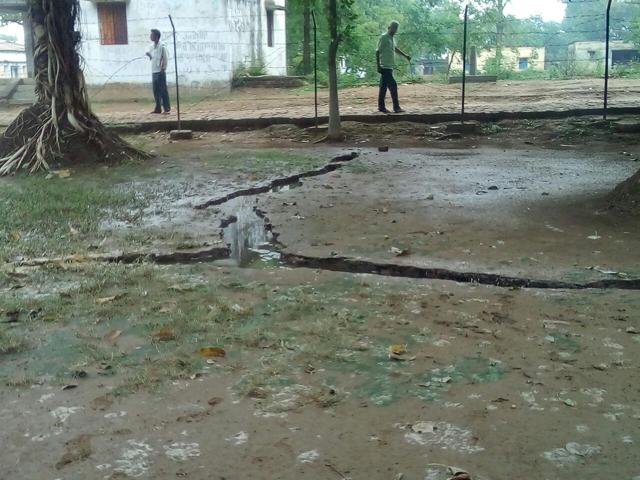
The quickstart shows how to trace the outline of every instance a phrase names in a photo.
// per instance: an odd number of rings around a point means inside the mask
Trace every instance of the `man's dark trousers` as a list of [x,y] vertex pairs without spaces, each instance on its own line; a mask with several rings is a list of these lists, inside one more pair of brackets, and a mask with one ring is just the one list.
[[166,113],[170,111],[170,104],[166,78],[166,72],[159,72],[157,73],[153,73],[153,91],[156,105],[155,108],[155,112],[160,113],[161,111],[161,105]]
[[393,76],[393,69],[383,69],[381,71],[380,86],[378,102],[378,109],[382,111],[385,110],[385,100],[387,89],[390,91],[393,103],[393,107],[394,111],[400,110],[398,94],[397,84]]

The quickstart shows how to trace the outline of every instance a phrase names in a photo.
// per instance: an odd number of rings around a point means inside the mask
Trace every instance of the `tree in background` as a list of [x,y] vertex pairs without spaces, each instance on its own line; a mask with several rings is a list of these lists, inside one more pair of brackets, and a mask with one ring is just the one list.
[[328,59],[329,93],[329,122],[327,139],[330,141],[341,141],[343,136],[342,134],[339,108],[337,62],[338,50],[340,43],[346,39],[351,37],[355,21],[355,15],[353,11],[353,6],[354,0],[341,0],[338,6],[338,0],[327,0],[327,16],[331,41],[329,46]]
[[18,12],[5,12],[0,14],[0,26],[4,26],[11,23],[16,23],[22,25],[23,23],[23,18],[22,13]]
[[81,38],[75,30],[79,9],[79,0],[28,0],[30,15],[33,23],[35,40],[35,74],[37,102],[20,113],[0,138],[0,176],[24,170],[32,172],[47,169],[55,162],[84,161],[106,161],[127,156],[142,156],[143,154],[129,146],[117,136],[109,132],[91,111],[86,93],[84,76],[80,67],[80,58],[77,51]]

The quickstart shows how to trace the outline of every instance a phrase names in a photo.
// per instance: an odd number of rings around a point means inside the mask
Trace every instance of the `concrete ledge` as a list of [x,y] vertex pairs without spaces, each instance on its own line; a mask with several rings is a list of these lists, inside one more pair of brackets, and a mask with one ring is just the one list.
[[[497,76],[483,75],[466,75],[466,83],[497,83]],[[462,76],[454,76],[449,78],[448,83],[451,84],[462,83]]]
[[[266,118],[224,119],[200,120],[182,120],[182,128],[195,131],[241,131],[262,129],[273,125],[292,124],[302,128],[314,127],[315,123],[314,117],[274,117]],[[471,113],[465,114],[465,122],[474,121],[484,123],[491,123],[503,120],[529,120],[558,119],[589,116],[602,116],[604,110],[599,109],[577,109],[560,111],[501,112],[479,113]],[[408,114],[386,115],[373,114],[367,115],[345,115],[341,116],[342,121],[349,121],[372,124],[407,122],[434,124],[460,121],[460,113]],[[175,128],[176,122],[172,121],[153,121],[141,123],[115,123],[107,124],[108,128],[118,133],[143,133],[159,131],[169,131]],[[640,115],[640,107],[618,107],[607,109],[610,115]],[[328,123],[328,116],[319,117],[319,124]]]
[[193,138],[193,131],[191,130],[171,130],[170,133],[170,139],[173,140],[188,140]]
[[451,133],[466,134],[479,134],[481,131],[481,124],[477,121],[472,120],[470,121],[465,121],[465,123],[458,122],[450,123],[446,124],[446,131]]
[[613,123],[613,125],[616,131],[622,133],[636,133],[640,132],[640,121],[631,119],[623,120]]
[[8,82],[0,87],[0,104],[7,104],[21,84],[21,79],[16,79]]
[[284,76],[265,75],[261,76],[249,76],[237,78],[234,82],[235,86],[249,88],[296,88],[304,86],[305,82],[304,77],[294,76]]

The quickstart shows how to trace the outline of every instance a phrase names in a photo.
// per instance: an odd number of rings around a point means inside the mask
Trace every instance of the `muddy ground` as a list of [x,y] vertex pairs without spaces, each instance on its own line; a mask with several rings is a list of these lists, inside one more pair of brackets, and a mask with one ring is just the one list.
[[[187,478],[199,479],[322,478],[447,479],[464,470],[476,479],[533,478],[639,478],[640,409],[637,372],[640,320],[638,216],[609,207],[607,193],[639,168],[637,139],[588,120],[486,124],[478,135],[448,137],[443,128],[409,124],[368,126],[347,124],[348,144],[340,147],[313,144],[322,134],[287,126],[256,132],[202,134],[190,143],[172,143],[159,133],[129,140],[159,155],[150,161],[109,167],[58,170],[48,179],[4,178],[0,287],[0,444],[0,478],[46,479]],[[340,258],[377,264],[429,267],[583,285],[594,280],[615,281],[619,289],[517,288],[325,270],[323,265]],[[126,264],[95,261],[97,255],[160,251],[184,253],[162,265],[147,260]],[[352,152],[359,154],[332,171],[287,182],[272,182],[300,172],[319,172],[334,158]],[[202,261],[193,253],[205,248],[221,252],[230,247],[229,259]],[[295,268],[282,253],[318,259],[317,268]],[[251,186],[246,196],[215,203]],[[49,208],[39,208],[38,192],[45,192]]]

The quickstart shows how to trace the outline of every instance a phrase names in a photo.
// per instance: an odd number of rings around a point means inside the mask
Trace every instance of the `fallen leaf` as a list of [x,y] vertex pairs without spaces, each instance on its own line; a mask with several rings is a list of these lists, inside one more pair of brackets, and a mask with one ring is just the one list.
[[402,355],[406,353],[407,351],[406,345],[396,344],[394,344],[390,346],[390,350],[392,354],[397,355]]
[[213,397],[209,399],[207,403],[211,406],[215,406],[223,402],[223,399],[218,397]]
[[76,384],[67,384],[62,387],[61,390],[65,391],[77,388],[79,386]]
[[171,340],[175,338],[175,336],[174,332],[170,329],[166,327],[165,327],[153,333],[152,336],[155,340],[162,341],[167,341]]
[[206,358],[221,357],[226,357],[226,352],[223,348],[217,347],[202,347],[197,350],[197,353]]
[[122,332],[123,331],[114,329],[114,330],[109,331],[104,337],[106,340],[111,341],[115,341],[121,334]]

